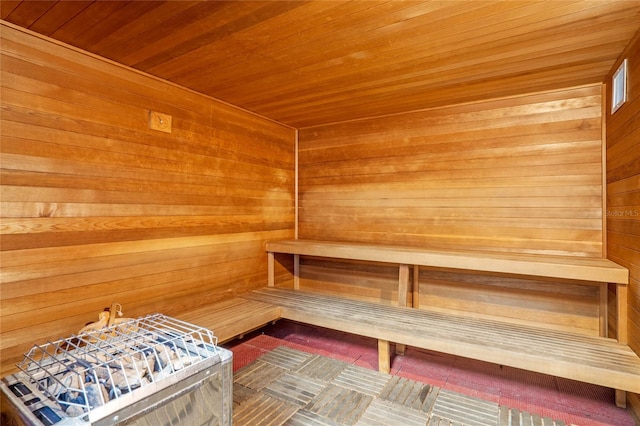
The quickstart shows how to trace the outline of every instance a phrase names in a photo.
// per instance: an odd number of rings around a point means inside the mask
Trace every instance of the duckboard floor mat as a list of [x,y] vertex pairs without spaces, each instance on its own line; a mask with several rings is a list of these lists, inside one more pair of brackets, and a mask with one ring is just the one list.
[[564,426],[564,422],[521,411],[405,378],[386,374],[330,358],[281,346],[257,359],[234,373],[234,393],[233,424],[238,426],[317,425],[350,425],[461,426]]

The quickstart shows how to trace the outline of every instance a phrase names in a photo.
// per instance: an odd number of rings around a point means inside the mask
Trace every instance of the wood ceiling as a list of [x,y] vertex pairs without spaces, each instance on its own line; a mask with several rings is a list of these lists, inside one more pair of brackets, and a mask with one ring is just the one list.
[[640,26],[640,1],[398,1],[15,1],[1,0],[1,19],[255,112],[297,128],[510,95],[601,82]]

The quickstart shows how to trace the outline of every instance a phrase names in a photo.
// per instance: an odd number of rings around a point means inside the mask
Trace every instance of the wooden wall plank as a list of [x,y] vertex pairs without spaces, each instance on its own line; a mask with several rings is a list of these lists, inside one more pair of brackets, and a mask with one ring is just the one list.
[[[0,372],[6,374],[34,342],[75,334],[86,322],[97,320],[97,313],[115,301],[122,304],[127,317],[159,312],[172,315],[267,284],[265,241],[294,236],[294,129],[108,61],[3,25],[2,30],[2,121],[1,214],[0,234],[2,347]],[[172,133],[162,133],[147,128],[150,110],[172,115]]]
[[[394,115],[306,128],[299,130],[299,234],[302,238],[501,252],[603,257],[602,93],[600,84]],[[440,272],[424,270],[420,274],[420,307],[482,316],[493,315],[512,322],[532,321],[547,327],[598,334],[598,287],[575,284],[542,283],[531,280],[450,273],[444,279]],[[393,275],[375,266],[348,272],[342,263],[333,265],[310,259],[303,262],[301,286],[315,290],[347,293],[359,298],[379,298],[393,304]],[[563,293],[565,285],[581,294]]]
[[[611,115],[611,97],[609,92],[606,101],[606,168],[607,196],[606,215],[607,237],[607,257],[629,269],[630,277],[628,291],[627,320],[628,318],[627,337],[628,344],[636,353],[640,354],[640,124],[640,31],[638,31],[621,56],[611,69],[605,81],[611,91],[611,78],[625,57],[628,61],[628,101],[619,108],[615,113]],[[628,398],[631,411],[640,419],[640,399],[636,395]],[[609,324],[610,333],[617,334],[615,328],[617,312],[612,308]],[[610,301],[615,301],[615,294],[610,294]]]
[[[410,243],[412,238],[422,244],[421,233],[442,235],[437,245],[459,247],[459,238],[494,237],[496,241],[520,241],[509,249],[532,253],[550,251],[547,244],[536,247],[536,240],[558,241],[561,247],[556,252],[576,255],[578,250],[566,248],[578,242],[586,250],[578,255],[598,257],[602,255],[602,199],[601,168],[593,167],[602,162],[600,126],[600,85],[575,89],[446,108],[300,130],[300,237],[316,237],[321,232],[335,240],[351,229],[349,238],[358,241],[358,232],[378,235],[379,241]],[[429,216],[415,209],[448,209],[448,216]],[[487,219],[481,215],[494,209],[511,210],[500,227],[501,217],[491,213]],[[590,219],[562,215],[570,208],[579,216],[587,211]],[[487,243],[487,248],[495,249],[495,245]],[[557,208],[561,217],[554,216]]]
[[[610,71],[606,81],[609,91],[606,101],[607,139],[607,162],[606,166],[607,200],[606,212],[607,228],[607,257],[629,269],[629,280],[627,314],[628,325],[626,338],[629,345],[636,353],[640,354],[640,124],[640,49],[640,31],[638,31]],[[628,82],[627,102],[611,115],[611,78],[624,58],[628,60],[627,82]],[[629,408],[640,420],[640,400],[638,395],[628,395]],[[619,332],[615,328],[617,314],[616,309],[611,309],[609,324],[609,331],[613,336]],[[610,303],[615,300],[615,294],[610,294]]]

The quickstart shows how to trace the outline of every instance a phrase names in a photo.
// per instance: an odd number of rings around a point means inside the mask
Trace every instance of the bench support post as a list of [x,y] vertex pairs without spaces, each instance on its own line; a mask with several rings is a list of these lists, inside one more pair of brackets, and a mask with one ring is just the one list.
[[274,252],[269,252],[267,253],[268,259],[268,286],[270,287],[274,287],[275,285],[275,256]]
[[[406,307],[408,303],[408,299],[410,290],[410,280],[409,265],[400,264],[399,267],[399,274],[398,297],[398,306],[402,307]],[[402,344],[396,344],[396,353],[399,355],[404,355],[406,350],[406,345]]]
[[379,371],[386,374],[390,374],[390,344],[387,340],[378,339],[378,363]]
[[599,308],[600,336],[607,337],[608,333],[608,283],[604,283],[600,283],[599,288],[599,297],[600,299]]
[[[628,332],[627,327],[628,309],[627,305],[628,291],[627,285],[619,284],[616,287],[617,315],[617,339],[619,343],[627,345],[628,341]],[[626,408],[626,391],[615,389],[615,401],[617,406],[621,408]]]
[[619,284],[616,287],[617,311],[617,339],[619,343],[623,344],[627,344],[628,340],[627,333],[628,333],[627,326],[628,307],[627,306],[628,290],[627,285]]
[[294,254],[294,289],[299,291],[300,287],[300,255],[296,254]]
[[410,281],[409,266],[402,264],[399,267],[399,276],[398,299],[398,306],[404,307],[408,306],[407,305],[409,295]]
[[412,303],[412,307],[416,308],[420,307],[419,295],[420,291],[420,283],[419,281],[420,269],[419,265],[413,265],[413,277],[412,288],[413,292]]

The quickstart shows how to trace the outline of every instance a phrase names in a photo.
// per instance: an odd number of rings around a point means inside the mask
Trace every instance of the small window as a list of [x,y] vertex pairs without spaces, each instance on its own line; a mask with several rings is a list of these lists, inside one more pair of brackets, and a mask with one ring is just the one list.
[[627,100],[627,59],[625,59],[617,70],[613,76],[612,87],[612,114],[618,110]]

